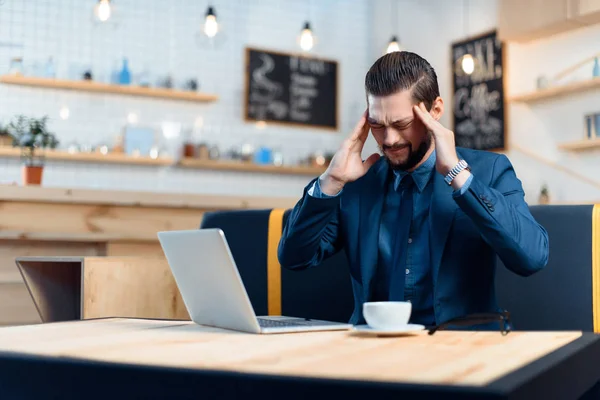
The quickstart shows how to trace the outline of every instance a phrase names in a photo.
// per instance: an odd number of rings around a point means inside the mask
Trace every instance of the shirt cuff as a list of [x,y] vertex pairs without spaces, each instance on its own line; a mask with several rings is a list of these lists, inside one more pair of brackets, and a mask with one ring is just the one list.
[[471,174],[467,179],[460,189],[453,192],[453,197],[455,198],[463,195],[469,188],[473,179],[473,174]]
[[318,177],[309,190],[308,193],[311,196],[317,198],[332,198],[337,197],[342,193],[343,189],[335,195],[333,196],[328,195],[322,192],[320,186],[319,179]]

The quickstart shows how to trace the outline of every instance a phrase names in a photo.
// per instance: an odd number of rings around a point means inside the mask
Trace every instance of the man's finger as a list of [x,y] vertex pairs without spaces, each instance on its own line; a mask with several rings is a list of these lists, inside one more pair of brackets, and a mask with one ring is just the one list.
[[365,123],[362,130],[358,136],[352,139],[351,138],[349,142],[350,148],[351,150],[358,153],[362,153],[363,148],[368,137],[368,134],[370,130],[370,127],[368,123]]
[[424,103],[421,102],[417,107],[417,105],[413,106],[414,112],[428,129],[432,130],[433,126],[433,119],[427,110],[424,104]]
[[362,127],[361,128],[358,138],[363,144],[365,144],[364,143],[368,137],[368,134],[370,130],[370,126],[367,120],[365,118],[365,121]]
[[379,160],[380,156],[380,154],[376,153],[374,153],[370,155],[363,163],[365,170],[367,170]]
[[[362,115],[362,116],[355,127],[350,137],[350,139],[355,140],[357,139],[364,134],[365,127],[368,126],[367,121],[367,110],[365,110]],[[368,133],[368,128],[367,131]]]

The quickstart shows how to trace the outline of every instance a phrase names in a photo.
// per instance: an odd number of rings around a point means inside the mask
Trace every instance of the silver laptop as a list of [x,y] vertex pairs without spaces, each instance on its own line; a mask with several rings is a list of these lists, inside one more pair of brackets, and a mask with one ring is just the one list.
[[197,324],[253,333],[278,333],[331,330],[343,330],[352,328],[352,324],[281,316],[257,317],[252,306],[240,276],[223,231],[219,229],[199,229],[195,230],[158,232],[158,237],[190,317]]

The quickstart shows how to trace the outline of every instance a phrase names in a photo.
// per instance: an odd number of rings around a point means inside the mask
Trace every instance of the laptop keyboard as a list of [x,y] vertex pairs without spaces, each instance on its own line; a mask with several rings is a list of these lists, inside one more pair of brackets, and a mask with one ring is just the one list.
[[326,323],[321,321],[307,320],[299,318],[297,319],[281,319],[283,320],[269,319],[257,318],[259,323],[260,327],[266,328],[275,327],[287,327],[310,326],[322,325]]

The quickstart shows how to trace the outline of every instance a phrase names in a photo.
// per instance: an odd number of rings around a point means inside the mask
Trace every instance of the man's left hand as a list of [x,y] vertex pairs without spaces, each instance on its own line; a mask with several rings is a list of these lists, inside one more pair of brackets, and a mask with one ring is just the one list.
[[427,130],[431,132],[435,140],[436,158],[436,170],[445,177],[448,174],[450,170],[458,164],[459,160],[456,152],[454,134],[451,130],[447,129],[428,112],[423,102],[418,105],[414,105],[413,108],[414,112],[425,126]]

